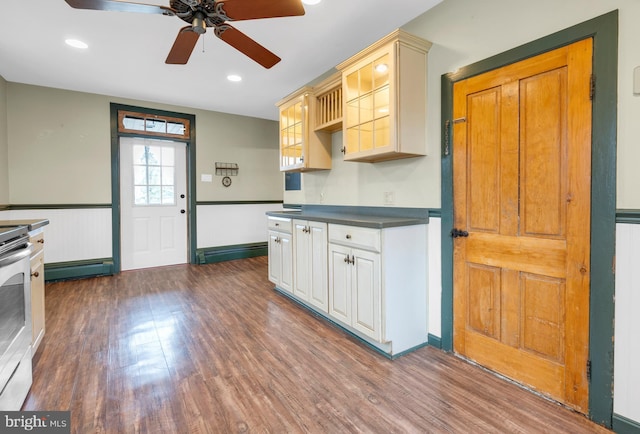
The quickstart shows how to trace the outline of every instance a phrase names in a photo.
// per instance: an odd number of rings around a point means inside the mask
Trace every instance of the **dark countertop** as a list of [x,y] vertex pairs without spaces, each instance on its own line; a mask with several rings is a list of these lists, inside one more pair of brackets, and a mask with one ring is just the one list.
[[272,211],[265,213],[269,216],[275,217],[307,220],[346,225],[381,229],[384,228],[415,225],[429,223],[428,210],[424,209],[420,209],[368,207],[334,206],[321,206],[317,205],[307,206],[303,205],[300,211],[294,210]]
[[27,231],[32,231],[40,228],[49,224],[49,219],[17,219],[15,220],[0,220],[0,227],[4,227],[27,226]]

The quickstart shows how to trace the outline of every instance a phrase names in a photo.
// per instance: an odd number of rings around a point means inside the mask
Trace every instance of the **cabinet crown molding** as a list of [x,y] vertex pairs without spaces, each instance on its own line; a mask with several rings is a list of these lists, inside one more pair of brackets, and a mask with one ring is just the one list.
[[290,101],[303,95],[307,94],[307,95],[311,94],[312,95],[314,90],[313,87],[309,86],[303,86],[285,97],[279,101],[275,104],[277,107],[281,107],[281,106],[286,104]]
[[347,68],[361,59],[368,56],[392,42],[398,42],[410,46],[415,49],[423,51],[427,53],[432,46],[431,42],[400,29],[395,30],[379,40],[336,66],[337,70],[341,71]]

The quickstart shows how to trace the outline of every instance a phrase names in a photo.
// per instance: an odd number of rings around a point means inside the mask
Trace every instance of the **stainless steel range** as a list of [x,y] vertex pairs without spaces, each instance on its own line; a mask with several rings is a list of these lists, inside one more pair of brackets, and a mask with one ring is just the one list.
[[32,329],[31,316],[30,261],[31,246],[28,241],[28,234],[26,225],[17,227],[0,228],[0,411],[15,411],[20,409],[29,391],[32,381],[31,348]]

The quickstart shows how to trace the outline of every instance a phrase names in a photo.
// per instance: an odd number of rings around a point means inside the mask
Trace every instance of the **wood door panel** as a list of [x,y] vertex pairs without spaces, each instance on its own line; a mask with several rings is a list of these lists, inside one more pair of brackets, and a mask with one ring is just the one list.
[[554,279],[522,272],[521,277],[522,301],[522,348],[528,351],[534,352],[555,362],[564,363],[564,338],[565,316],[565,285],[563,279]]
[[521,157],[520,192],[521,204],[521,234],[559,238],[563,237],[565,233],[567,186],[567,175],[566,98],[567,76],[566,67],[535,75],[521,81],[520,138]]
[[500,268],[474,264],[469,264],[467,269],[468,283],[466,290],[468,302],[468,317],[467,322],[469,328],[500,341],[501,333],[500,321],[501,313],[501,272]]
[[539,239],[528,237],[507,236],[479,233],[474,233],[466,241],[466,260],[471,263],[482,264],[513,270],[523,271],[536,274],[562,278],[566,277],[566,242],[562,240]]
[[589,335],[589,308],[591,105],[589,94],[593,40],[587,39],[454,84],[453,116],[454,226],[468,232],[470,236],[454,240],[454,350],[459,353],[583,412],[588,410],[588,381],[586,377]]
[[467,194],[467,215],[468,226],[474,230],[497,233],[500,229],[500,207],[496,206],[500,200],[500,166],[501,96],[500,88],[495,88],[468,96],[468,110],[474,115],[469,118],[467,151],[469,184]]
[[565,381],[565,367],[560,364],[519,349],[506,346],[490,338],[468,330],[466,338],[465,356],[473,360],[481,360],[483,366],[500,373],[510,378],[514,378],[523,384],[538,390],[559,401],[564,401]]

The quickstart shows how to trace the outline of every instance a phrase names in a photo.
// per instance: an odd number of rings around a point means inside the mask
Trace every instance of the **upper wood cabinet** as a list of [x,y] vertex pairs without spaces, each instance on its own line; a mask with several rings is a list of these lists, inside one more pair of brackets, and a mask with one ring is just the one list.
[[342,76],[343,117],[342,121],[344,160],[373,162],[426,155],[427,56],[431,43],[398,29],[371,46],[337,66]]
[[313,126],[317,115],[316,110],[317,101],[311,87],[304,87],[277,103],[280,114],[280,171],[287,171],[298,172],[331,169],[331,137],[330,132],[322,130],[316,131]]

